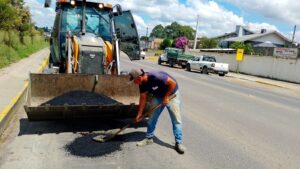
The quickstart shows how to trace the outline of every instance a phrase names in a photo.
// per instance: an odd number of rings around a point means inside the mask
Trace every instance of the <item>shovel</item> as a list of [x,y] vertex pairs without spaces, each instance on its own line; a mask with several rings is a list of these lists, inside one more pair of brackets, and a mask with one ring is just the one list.
[[[123,131],[129,127],[136,124],[136,122],[131,122],[133,123],[130,123],[126,125],[119,130],[113,134],[104,135],[100,135],[93,137],[93,141],[100,142],[102,143],[110,140],[114,138]],[[162,106],[162,103],[161,103],[155,107],[146,113],[145,112],[142,116],[142,120],[143,119],[151,114],[157,109]],[[176,94],[174,94],[169,97],[169,100],[171,100],[176,97]]]

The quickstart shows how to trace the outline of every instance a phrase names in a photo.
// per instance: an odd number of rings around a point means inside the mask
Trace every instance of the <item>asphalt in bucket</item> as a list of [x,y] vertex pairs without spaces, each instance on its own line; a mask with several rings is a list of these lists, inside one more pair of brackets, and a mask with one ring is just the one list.
[[121,104],[121,103],[105,95],[97,93],[86,91],[77,90],[75,91],[71,91],[64,94],[56,97],[46,102],[41,104],[42,106],[45,105],[66,105],[64,104],[71,105],[80,105],[84,104],[89,105],[106,105],[117,104]]

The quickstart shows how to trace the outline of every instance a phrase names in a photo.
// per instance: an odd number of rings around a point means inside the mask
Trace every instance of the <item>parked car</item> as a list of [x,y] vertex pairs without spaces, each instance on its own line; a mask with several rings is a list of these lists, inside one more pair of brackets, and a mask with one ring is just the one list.
[[194,58],[194,56],[192,55],[186,54],[182,49],[174,48],[166,48],[164,53],[160,56],[158,60],[158,64],[161,65],[162,63],[166,63],[169,64],[170,67],[174,67],[174,65],[177,65],[183,67],[181,68],[185,68],[187,63],[190,59]]
[[202,73],[204,74],[208,74],[210,72],[219,74],[219,76],[223,76],[229,72],[229,64],[225,63],[217,63],[215,57],[209,56],[197,56],[190,60],[189,60],[186,66],[186,70],[190,71],[193,70],[198,70]]

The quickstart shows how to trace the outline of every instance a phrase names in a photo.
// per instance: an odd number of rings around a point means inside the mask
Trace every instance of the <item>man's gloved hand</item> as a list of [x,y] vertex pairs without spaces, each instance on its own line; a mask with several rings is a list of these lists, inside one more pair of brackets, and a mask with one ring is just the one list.
[[140,123],[138,122],[142,121],[142,113],[138,113],[135,120],[136,120],[136,123]]
[[162,104],[165,105],[169,102],[169,98],[167,96],[163,98]]

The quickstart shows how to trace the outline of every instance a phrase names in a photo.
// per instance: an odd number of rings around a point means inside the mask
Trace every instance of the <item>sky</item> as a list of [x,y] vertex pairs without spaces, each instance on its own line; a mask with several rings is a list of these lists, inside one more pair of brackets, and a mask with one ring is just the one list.
[[[266,29],[269,31],[275,30],[281,33],[288,38],[292,40],[294,25],[300,24],[300,15],[298,11],[300,8],[300,0],[213,0],[104,0],[102,1],[95,1],[113,4],[120,4],[124,10],[131,10],[133,14],[138,30],[140,36],[145,36],[148,28],[148,36],[151,32],[151,31],[156,25],[161,24],[165,26],[175,21],[181,24],[190,26],[196,30],[197,16],[199,16],[198,37],[204,36],[213,37],[235,31],[236,25],[242,25],[253,31],[259,32],[262,29]],[[51,0],[53,4],[51,8],[43,8],[44,0],[25,0],[26,5],[30,8],[32,14],[32,18],[36,25],[42,27],[52,27],[55,15],[54,4],[55,0]],[[297,42],[300,42],[300,25],[299,25],[297,29],[295,38]]]

